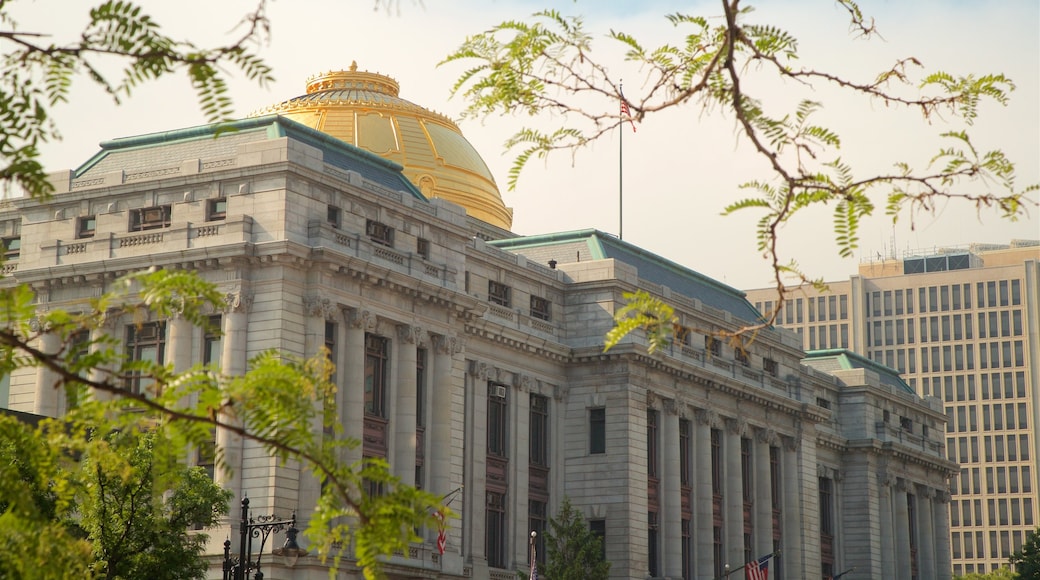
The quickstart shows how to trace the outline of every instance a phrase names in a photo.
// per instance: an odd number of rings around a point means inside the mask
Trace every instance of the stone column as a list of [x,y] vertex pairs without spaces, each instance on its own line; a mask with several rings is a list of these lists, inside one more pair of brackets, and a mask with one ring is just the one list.
[[192,335],[194,328],[191,323],[179,315],[175,315],[169,322],[169,349],[170,355],[169,360],[173,365],[174,373],[182,373],[188,370],[192,364]]
[[[453,491],[451,479],[452,415],[453,395],[452,380],[453,358],[457,348],[457,338],[449,336],[434,335],[431,340],[433,348],[433,384],[429,398],[432,415],[428,436],[430,440],[430,459],[429,464],[430,484],[434,494],[445,495]],[[472,417],[472,421],[478,421],[477,417]],[[483,411],[479,416],[483,419]]]
[[932,509],[935,490],[927,487],[919,487],[917,496],[918,502],[917,522],[918,538],[919,573],[921,578],[936,578],[935,557],[935,541],[933,529],[933,518]]
[[782,549],[780,561],[783,571],[784,578],[791,579],[807,577],[804,561],[797,556],[799,546],[805,545],[803,535],[803,515],[801,501],[801,487],[799,475],[799,441],[794,437],[783,437],[782,442],[782,484],[783,499],[781,515],[782,523]]
[[393,474],[404,482],[413,483],[415,476],[417,405],[417,345],[419,336],[422,332],[421,328],[400,324],[397,328],[398,342],[397,357],[396,390],[392,427],[394,431]]
[[694,479],[693,530],[695,549],[694,578],[714,578],[713,529],[713,503],[711,449],[711,431],[715,417],[714,412],[707,410],[696,410],[693,443],[695,451],[693,459]]
[[674,578],[682,578],[682,543],[681,514],[682,510],[679,435],[679,409],[675,400],[665,401],[662,417],[662,453],[660,458],[661,474],[661,492],[659,506],[663,560],[663,565],[660,569],[663,576]]
[[[246,369],[248,318],[248,309],[251,302],[251,297],[238,292],[225,295],[226,309],[224,319],[224,333],[221,357],[221,371],[223,375],[230,377],[238,376],[244,373]],[[230,473],[218,469],[215,474],[216,481],[231,492],[235,500],[242,498],[243,444],[241,436],[227,429],[218,428],[216,434],[217,449],[222,451]],[[236,425],[240,424],[230,416],[222,415],[220,420]]]
[[880,536],[881,552],[881,574],[883,578],[896,578],[895,532],[893,518],[894,509],[892,503],[893,489],[895,481],[889,474],[878,474],[879,484]]
[[726,429],[723,450],[725,458],[725,467],[724,474],[726,483],[724,491],[725,544],[726,562],[732,569],[744,564],[743,511],[743,486],[741,452],[741,441],[746,429],[746,423],[739,419],[726,419]]
[[897,482],[893,500],[894,504],[894,512],[896,567],[896,580],[910,580],[911,574],[908,499],[908,482],[900,478]]
[[754,514],[754,551],[753,556],[757,558],[773,552],[772,529],[773,524],[770,449],[771,442],[775,441],[776,435],[771,430],[759,429],[756,434],[756,438],[753,451],[754,479],[754,502],[753,506]]
[[950,493],[945,490],[935,490],[935,501],[932,505],[933,535],[933,541],[935,557],[936,577],[942,580],[950,579],[952,572],[952,563],[949,528]]
[[338,398],[339,413],[344,437],[358,441],[359,445],[351,449],[343,449],[343,458],[349,465],[363,458],[362,442],[364,433],[365,401],[365,338],[366,330],[375,325],[375,318],[369,311],[360,309],[345,310],[345,337],[343,373],[342,383],[344,387]]
[[[61,406],[59,402],[65,389],[58,388],[62,383],[56,373],[42,364],[37,369],[33,411],[37,415],[52,417],[57,417]],[[60,347],[60,342],[58,337],[42,327],[42,322],[39,317],[34,317],[31,322],[31,329],[41,332],[37,346],[40,351],[46,354],[55,354]]]
[[517,563],[529,563],[529,543],[531,530],[529,526],[529,480],[528,471],[530,452],[528,435],[530,431],[530,395],[531,377],[520,374],[514,374],[513,387],[509,388],[508,403],[510,422],[507,430],[510,448],[509,491],[506,502],[511,508],[507,517],[511,517],[513,534],[508,543],[512,548],[512,562]]

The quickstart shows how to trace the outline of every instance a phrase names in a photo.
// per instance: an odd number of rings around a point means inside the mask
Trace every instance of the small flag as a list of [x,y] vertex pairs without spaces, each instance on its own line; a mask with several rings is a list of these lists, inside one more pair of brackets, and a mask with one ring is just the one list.
[[439,554],[443,555],[445,552],[447,537],[447,526],[444,515],[441,511],[437,511],[434,515],[438,520],[438,534],[436,543]]
[[772,553],[746,564],[746,580],[768,580],[768,569],[769,561],[773,558],[774,554]]
[[622,94],[620,102],[620,112],[623,119],[627,119],[630,124],[634,132],[636,132],[636,127],[632,118],[629,106]]

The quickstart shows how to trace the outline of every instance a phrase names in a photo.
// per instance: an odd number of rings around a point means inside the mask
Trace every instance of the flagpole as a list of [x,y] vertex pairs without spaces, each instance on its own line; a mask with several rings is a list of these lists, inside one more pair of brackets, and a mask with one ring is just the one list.
[[531,531],[530,536],[530,549],[529,553],[530,561],[530,565],[529,580],[537,580],[537,555],[535,542],[537,535],[537,531]]
[[[619,240],[623,240],[623,149],[624,119],[622,119],[619,128],[619,159]],[[624,104],[624,99],[622,87],[622,83],[619,82],[619,94]]]

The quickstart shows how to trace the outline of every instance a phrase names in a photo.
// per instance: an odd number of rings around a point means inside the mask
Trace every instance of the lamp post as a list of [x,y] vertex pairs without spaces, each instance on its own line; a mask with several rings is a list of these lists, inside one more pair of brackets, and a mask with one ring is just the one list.
[[[254,580],[263,580],[264,576],[261,570],[261,559],[264,547],[270,535],[274,532],[286,531],[286,540],[283,546],[274,550],[274,554],[284,557],[288,566],[294,566],[299,557],[306,555],[306,551],[301,549],[297,541],[298,530],[296,526],[295,511],[290,520],[277,520],[275,515],[249,517],[249,499],[245,498],[241,501],[240,544],[237,559],[231,556],[231,539],[227,539],[224,543],[223,580],[249,580],[248,572],[255,569]],[[260,543],[254,561],[252,547],[252,538],[260,538]]]

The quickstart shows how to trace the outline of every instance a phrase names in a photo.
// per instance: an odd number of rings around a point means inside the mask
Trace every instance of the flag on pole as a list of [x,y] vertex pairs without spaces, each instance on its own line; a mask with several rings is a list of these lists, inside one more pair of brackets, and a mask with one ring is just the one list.
[[631,125],[633,132],[636,132],[636,127],[632,118],[629,106],[627,102],[622,95],[620,102],[620,111],[622,118],[628,121]]
[[447,537],[447,525],[443,511],[438,511],[434,514],[438,521],[438,534],[436,543],[439,554],[443,555],[445,552]]
[[532,560],[530,569],[529,580],[538,580],[537,562],[536,560]]
[[775,555],[772,553],[747,563],[745,567],[747,580],[768,580],[768,568],[769,562]]

